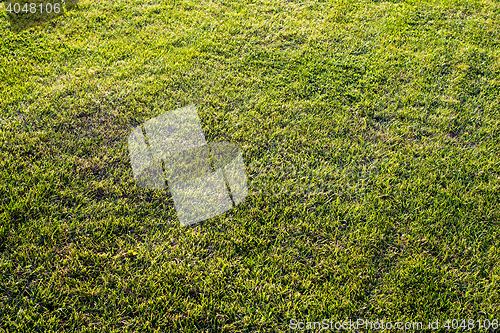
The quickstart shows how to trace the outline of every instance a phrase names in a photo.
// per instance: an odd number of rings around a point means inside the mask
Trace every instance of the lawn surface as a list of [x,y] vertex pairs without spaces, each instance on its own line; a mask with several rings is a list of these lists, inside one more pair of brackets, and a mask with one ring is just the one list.
[[[496,0],[466,1],[238,1],[82,0],[76,8],[40,26],[13,33],[6,15],[0,17],[0,332],[59,331],[131,332],[226,331],[288,331],[291,319],[306,321],[364,319],[391,321],[427,321],[453,319],[500,319],[500,2]],[[240,145],[247,168],[249,194],[240,207],[191,227],[180,227],[169,191],[139,189],[135,184],[128,156],[127,136],[134,127],[164,112],[196,103],[208,141],[230,141]]]

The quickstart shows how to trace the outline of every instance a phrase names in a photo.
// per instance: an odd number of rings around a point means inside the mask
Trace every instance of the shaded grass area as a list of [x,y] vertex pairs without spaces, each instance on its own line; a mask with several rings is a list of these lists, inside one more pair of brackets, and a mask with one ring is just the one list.
[[56,0],[47,1],[39,0],[4,0],[3,3],[7,17],[8,18],[11,31],[17,33],[35,26],[42,25],[64,14],[66,10],[70,10],[78,5],[78,0],[70,0],[66,1]]
[[[40,27],[12,34],[6,16],[0,20],[0,202],[0,330],[15,331],[53,330],[124,331],[287,331],[290,319],[310,320],[360,318],[394,321],[465,318],[499,319],[499,203],[500,3],[496,1],[309,1],[110,1],[97,2],[81,1],[76,9]],[[126,143],[130,129],[156,115],[196,102],[208,141],[232,141],[242,146],[250,188],[249,197],[236,209],[188,229],[179,226],[169,191],[142,190],[134,185]]]

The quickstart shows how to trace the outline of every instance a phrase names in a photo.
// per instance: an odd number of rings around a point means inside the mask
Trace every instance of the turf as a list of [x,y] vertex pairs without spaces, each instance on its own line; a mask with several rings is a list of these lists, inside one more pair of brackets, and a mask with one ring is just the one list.
[[[68,331],[136,332],[141,331],[289,331],[291,319],[306,321],[360,319],[395,321],[425,321],[453,319],[500,319],[500,2],[495,0],[461,1],[314,1],[254,0],[98,1],[82,0],[72,11],[36,27],[13,33],[7,15],[0,17],[0,322],[1,332]],[[180,227],[169,191],[140,189],[135,185],[128,156],[127,136],[134,127],[162,113],[196,103],[208,141],[231,141],[241,146],[247,170],[249,194],[240,207],[191,227]]]

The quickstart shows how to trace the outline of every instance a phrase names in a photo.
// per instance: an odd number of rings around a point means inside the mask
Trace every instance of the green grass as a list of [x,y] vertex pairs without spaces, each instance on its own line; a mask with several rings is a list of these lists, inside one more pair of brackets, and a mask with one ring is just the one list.
[[[453,319],[500,319],[500,2],[496,0],[466,1],[188,1],[82,0],[78,7],[44,25],[13,33],[6,15],[0,18],[0,332],[63,331],[288,331],[290,319],[315,321],[327,318],[338,320],[363,318],[390,321],[423,321]],[[132,128],[157,115],[194,102],[197,106],[208,141],[230,141],[241,145],[250,186],[248,198],[236,209],[192,227],[180,227],[169,192],[136,188],[128,158],[127,137]]]

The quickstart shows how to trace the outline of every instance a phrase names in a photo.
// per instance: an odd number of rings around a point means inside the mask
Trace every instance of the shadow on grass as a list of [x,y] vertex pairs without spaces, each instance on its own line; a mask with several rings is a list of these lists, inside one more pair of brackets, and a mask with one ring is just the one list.
[[8,1],[4,0],[4,7],[13,32],[20,32],[35,26],[41,25],[54,19],[62,15],[67,11],[77,7],[79,0],[51,0],[47,1],[41,0],[16,0]]

